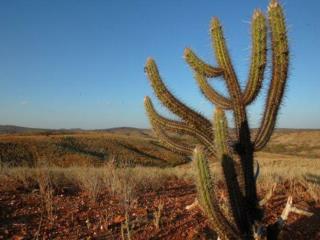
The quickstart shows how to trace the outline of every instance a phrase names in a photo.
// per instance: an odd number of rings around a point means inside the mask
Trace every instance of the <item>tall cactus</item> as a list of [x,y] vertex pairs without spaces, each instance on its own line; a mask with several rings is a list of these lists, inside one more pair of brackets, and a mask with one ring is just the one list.
[[[199,87],[206,98],[216,106],[214,120],[210,121],[196,111],[187,106],[175,97],[167,88],[161,78],[154,59],[148,59],[145,67],[145,71],[156,95],[163,105],[179,117],[179,121],[165,118],[156,112],[149,97],[145,97],[145,107],[152,126],[158,138],[168,147],[175,151],[185,154],[193,155],[197,172],[197,185],[200,206],[211,221],[213,227],[221,239],[253,239],[270,238],[278,235],[280,228],[279,222],[266,227],[261,224],[263,212],[259,205],[255,181],[253,153],[262,149],[268,142],[274,129],[280,104],[282,100],[288,73],[289,53],[285,20],[282,8],[276,0],[271,0],[268,9],[268,22],[262,11],[258,10],[254,11],[252,18],[252,44],[251,61],[247,84],[243,91],[241,88],[229,54],[222,27],[218,18],[213,18],[211,25],[212,42],[218,66],[216,67],[206,63],[202,60],[190,49],[185,49],[184,54],[185,59],[193,71]],[[272,74],[264,111],[260,126],[256,134],[252,137],[248,123],[246,109],[257,97],[261,88],[267,60],[267,36],[268,26],[271,33],[272,65]],[[208,159],[214,161],[219,161],[223,170],[225,183],[227,188],[232,217],[228,219],[219,206],[217,201],[213,178],[210,172]],[[229,95],[224,97],[208,83],[208,78],[221,76],[225,81]],[[176,132],[186,134],[193,137],[198,142],[198,146],[187,143],[177,142],[167,132]],[[228,133],[227,122],[224,111],[233,111],[235,123],[235,137],[231,138]]]

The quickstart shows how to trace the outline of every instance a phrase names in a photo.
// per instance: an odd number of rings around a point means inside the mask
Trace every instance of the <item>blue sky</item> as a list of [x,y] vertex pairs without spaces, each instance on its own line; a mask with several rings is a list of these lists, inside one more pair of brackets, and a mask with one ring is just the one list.
[[[250,21],[252,13],[255,8],[267,9],[268,1],[202,0],[170,0],[164,1],[134,0],[93,0],[57,0],[53,1],[45,0],[0,1],[0,124],[11,124],[31,127],[54,128],[84,128],[89,129],[125,126],[138,127],[150,127],[143,106],[143,97],[148,94],[156,101],[143,70],[146,58],[151,56],[156,60],[162,76],[168,86],[178,97],[210,118],[212,114],[213,108],[200,93],[190,70],[182,58],[184,47],[190,47],[202,58],[214,65],[215,61],[209,35],[209,24],[212,16],[218,16],[222,22],[235,68],[243,87],[246,80],[249,66],[250,50]],[[320,1],[316,0],[282,0],[288,21],[291,52],[290,76],[285,99],[279,116],[278,127],[297,128],[320,128],[320,78],[317,71],[319,66],[320,18]],[[264,85],[264,94],[248,109],[252,127],[257,127],[262,113],[267,81]],[[217,80],[212,80],[222,91],[224,86]],[[158,109],[166,114],[163,108],[157,103]]]

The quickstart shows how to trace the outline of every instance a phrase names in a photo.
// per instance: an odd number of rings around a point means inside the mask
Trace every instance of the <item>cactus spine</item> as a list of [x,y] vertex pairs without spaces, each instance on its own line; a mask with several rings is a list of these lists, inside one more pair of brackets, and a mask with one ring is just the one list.
[[[152,126],[159,139],[174,151],[190,155],[193,151],[193,157],[197,174],[197,186],[200,204],[202,209],[211,221],[213,227],[221,239],[250,239],[266,237],[261,229],[262,212],[257,195],[253,163],[253,153],[262,149],[269,141],[275,125],[279,108],[283,97],[288,73],[289,55],[285,18],[280,4],[275,0],[271,0],[268,9],[268,22],[261,10],[255,10],[252,17],[251,35],[252,41],[251,63],[246,88],[242,90],[230,58],[222,27],[218,18],[213,18],[211,25],[212,44],[218,64],[217,68],[202,61],[189,47],[184,52],[184,58],[193,71],[199,87],[206,98],[217,107],[212,122],[177,99],[167,88],[161,79],[156,63],[152,58],[147,60],[145,71],[153,89],[156,95],[163,105],[180,118],[178,121],[165,118],[156,112],[149,97],[145,97],[145,107]],[[272,65],[272,77],[269,88],[264,111],[260,126],[256,134],[252,138],[247,118],[246,107],[252,103],[258,95],[262,85],[267,59],[267,30],[268,26],[271,33]],[[210,172],[208,159],[220,162],[224,175],[224,179],[227,189],[232,216],[231,220],[226,217],[219,206],[215,195],[214,180]],[[229,95],[224,97],[208,83],[208,78],[222,77],[225,81]],[[236,137],[232,140],[228,133],[227,122],[224,111],[232,110],[234,116]],[[186,134],[194,138],[199,145],[178,142],[166,132],[176,132]]]

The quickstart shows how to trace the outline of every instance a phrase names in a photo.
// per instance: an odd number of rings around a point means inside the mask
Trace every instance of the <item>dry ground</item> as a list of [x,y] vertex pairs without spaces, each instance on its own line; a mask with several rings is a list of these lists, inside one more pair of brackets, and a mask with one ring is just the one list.
[[[125,134],[109,133],[75,134],[70,136],[76,139],[76,143],[67,138],[67,147],[61,149],[57,147],[64,143],[66,137],[61,135],[47,136],[0,136],[0,143],[16,143],[36,146],[41,160],[47,155],[56,158],[73,153],[73,163],[62,167],[61,162],[55,166],[51,163],[44,166],[42,160],[37,167],[9,167],[4,163],[0,169],[0,239],[128,239],[128,232],[131,239],[215,239],[207,220],[198,208],[188,211],[184,208],[193,202],[196,196],[195,187],[193,183],[193,170],[192,163],[166,168],[137,166],[137,157],[152,166],[149,155],[161,157],[162,150],[148,133],[144,136],[129,135]],[[279,183],[273,196],[266,206],[265,223],[274,222],[280,214],[289,195],[293,196],[294,204],[313,213],[312,218],[291,214],[282,235],[282,239],[320,239],[320,161],[319,152],[320,134],[316,130],[308,137],[309,132],[294,132],[276,133],[265,152],[257,153],[256,158],[260,165],[261,172],[258,181],[258,191],[261,199],[275,182]],[[108,154],[110,138],[103,139],[111,135],[121,142],[129,143],[131,148],[122,157],[129,157],[133,161],[119,162],[112,158],[99,159],[99,153]],[[217,179],[219,188],[218,196],[221,206],[225,206],[225,192],[220,180],[221,175],[217,164],[213,164],[212,169]],[[75,166],[75,162],[86,159],[85,165]],[[112,156],[116,156],[116,149],[123,149],[115,144]],[[166,150],[169,157],[161,166],[172,156],[179,157]],[[102,143],[107,143],[106,148],[102,149]],[[154,150],[150,142],[159,148]],[[29,155],[20,153],[21,158]],[[61,155],[57,152],[57,148],[62,151]],[[13,154],[9,149],[5,153]]]

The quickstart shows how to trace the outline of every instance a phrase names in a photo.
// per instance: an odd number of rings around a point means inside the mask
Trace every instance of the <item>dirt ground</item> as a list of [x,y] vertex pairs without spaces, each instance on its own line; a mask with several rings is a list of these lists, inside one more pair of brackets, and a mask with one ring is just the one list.
[[[207,220],[198,207],[186,211],[185,207],[193,202],[196,196],[195,186],[188,181],[175,178],[167,181],[160,190],[156,191],[149,189],[142,191],[129,203],[122,200],[106,191],[102,191],[95,204],[90,199],[88,194],[72,189],[61,189],[55,191],[53,201],[54,210],[53,218],[50,222],[42,210],[41,198],[37,189],[26,189],[22,187],[10,190],[2,183],[0,191],[0,239],[117,239],[121,239],[121,226],[125,226],[126,221],[124,206],[128,206],[130,231],[131,239],[216,239],[215,235],[210,228]],[[315,215],[307,217],[291,214],[282,235],[282,239],[320,239],[320,204],[315,202],[303,185],[295,184],[294,204],[301,208],[310,210]],[[264,222],[269,223],[275,221],[280,215],[286,203],[287,197],[287,189],[291,187],[288,181],[277,188],[276,192],[266,206]],[[162,202],[163,208],[160,215],[160,225],[157,229],[155,222],[155,214]],[[260,196],[264,195],[266,191],[261,191]]]

